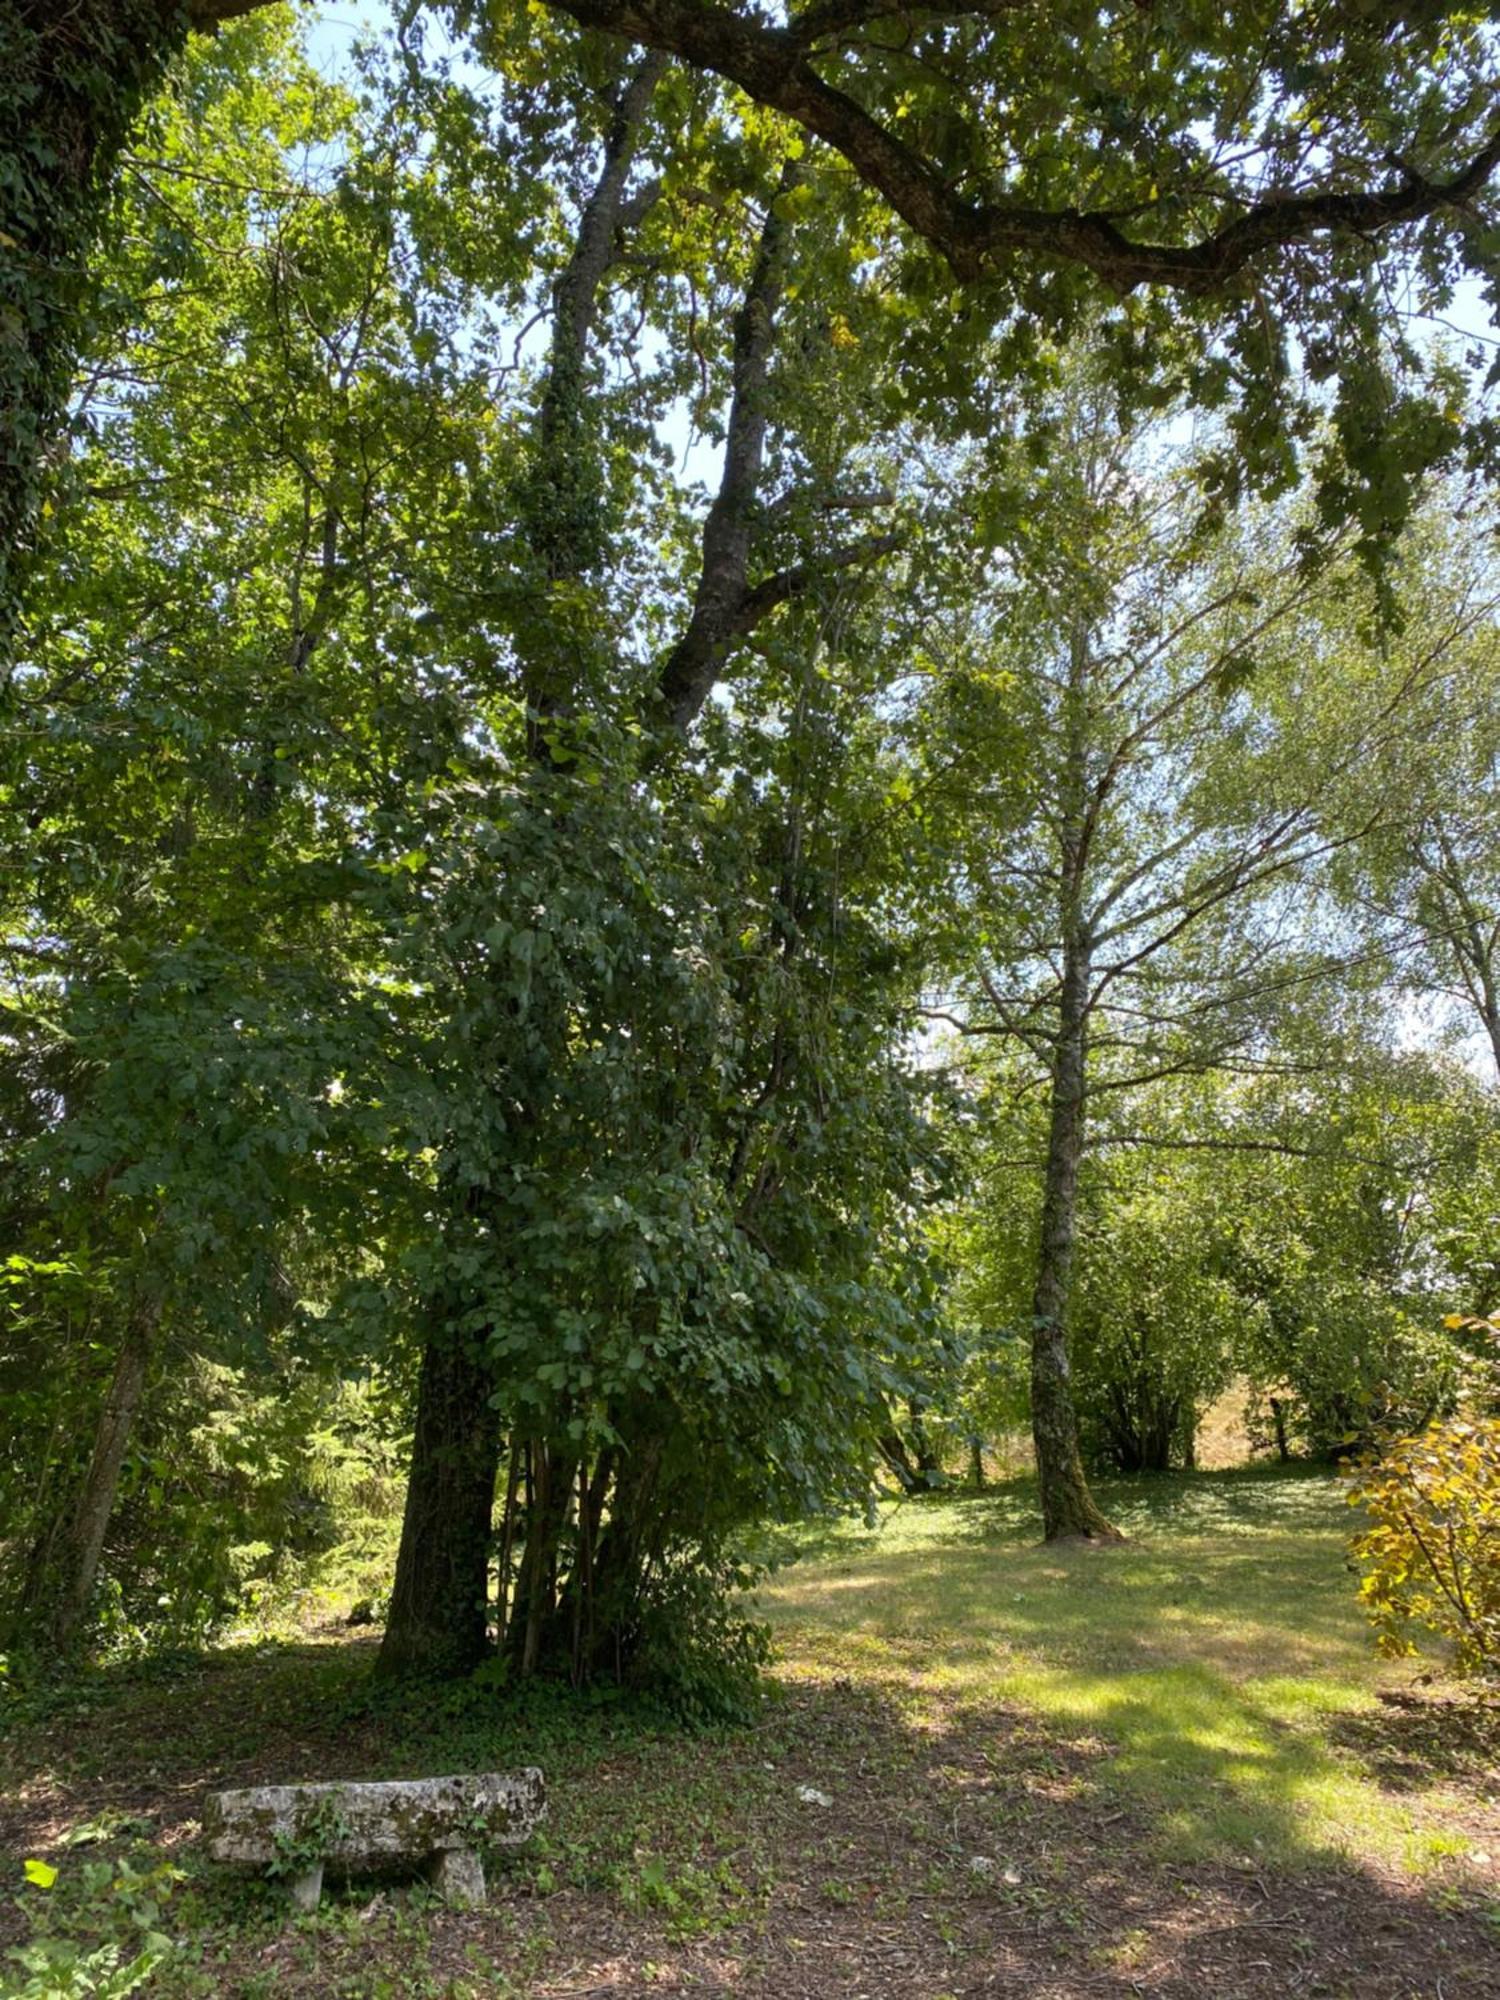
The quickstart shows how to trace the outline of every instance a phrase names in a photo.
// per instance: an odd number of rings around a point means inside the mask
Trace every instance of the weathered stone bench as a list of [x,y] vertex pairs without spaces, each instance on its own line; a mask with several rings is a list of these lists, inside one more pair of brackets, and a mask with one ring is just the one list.
[[301,1910],[314,1910],[319,1903],[325,1862],[352,1866],[399,1860],[425,1867],[438,1890],[451,1905],[472,1906],[485,1900],[485,1881],[478,1846],[522,1844],[546,1813],[542,1771],[530,1767],[516,1772],[368,1783],[325,1783],[259,1787],[212,1794],[207,1801],[204,1824],[214,1859],[262,1865],[282,1863],[293,1904]]

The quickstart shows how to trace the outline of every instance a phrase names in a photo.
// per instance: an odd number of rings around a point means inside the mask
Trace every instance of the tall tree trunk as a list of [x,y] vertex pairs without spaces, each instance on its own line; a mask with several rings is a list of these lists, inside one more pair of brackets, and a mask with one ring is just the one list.
[[[379,1670],[465,1673],[482,1658],[486,1645],[485,1586],[500,1438],[490,1401],[494,1386],[487,1369],[437,1331],[425,1351],[401,1545]],[[536,552],[550,582],[580,576],[597,559],[602,481],[582,416],[586,366],[604,278],[616,256],[618,234],[627,220],[626,187],[641,127],[665,61],[648,54],[624,80],[606,138],[600,175],[581,217],[573,251],[555,289],[551,352],[538,426],[537,455],[521,508]],[[532,758],[544,772],[554,756],[545,725],[569,707],[579,667],[567,620],[546,626],[523,654]],[[545,1583],[533,1560],[539,1500],[536,1451],[530,1458],[525,1552],[505,1639],[530,1664],[540,1643],[539,1598]],[[472,1204],[481,1198],[477,1189],[459,1195]]]
[[453,1330],[434,1328],[423,1351],[412,1456],[396,1575],[377,1670],[384,1675],[418,1674],[457,1675],[473,1670],[487,1652],[487,1588],[493,1505],[500,1450],[500,1424],[491,1403],[493,1383],[485,1360]]
[[1050,1128],[1043,1199],[1041,1237],[1034,1294],[1031,1370],[1032,1425],[1046,1540],[1070,1537],[1117,1540],[1119,1536],[1091,1498],[1081,1461],[1066,1334],[1066,1318],[1076,1232],[1077,1179],[1084,1144],[1084,1100],[1089,962],[1086,946],[1074,940],[1065,951],[1063,986],[1053,1064]]
[[1091,1005],[1092,949],[1083,902],[1090,832],[1086,808],[1089,653],[1087,635],[1075,630],[1070,647],[1068,734],[1061,804],[1062,886],[1062,978],[1052,1056],[1049,1134],[1033,1309],[1031,1376],[1032,1423],[1045,1538],[1121,1539],[1091,1497],[1083,1470],[1071,1384],[1066,1324],[1076,1232],[1077,1182],[1085,1141],[1088,1025]]
[[58,1652],[73,1650],[83,1632],[133,1426],[143,1395],[154,1336],[161,1310],[160,1295],[154,1294],[138,1301],[130,1314],[105,1401],[99,1415],[88,1468],[63,1533],[34,1571],[23,1612]]

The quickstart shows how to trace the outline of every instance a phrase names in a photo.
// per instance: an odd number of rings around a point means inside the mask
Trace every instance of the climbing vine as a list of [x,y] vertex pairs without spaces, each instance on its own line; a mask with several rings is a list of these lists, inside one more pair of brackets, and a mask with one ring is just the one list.
[[45,508],[44,491],[60,450],[61,426],[73,364],[87,324],[89,292],[86,261],[111,197],[111,169],[141,103],[187,36],[187,9],[159,0],[80,0],[67,8],[0,9],[0,414],[0,649],[9,650],[27,558]]

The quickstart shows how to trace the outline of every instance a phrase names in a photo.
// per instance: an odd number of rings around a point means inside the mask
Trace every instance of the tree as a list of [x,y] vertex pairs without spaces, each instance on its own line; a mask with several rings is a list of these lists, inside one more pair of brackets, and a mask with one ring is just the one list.
[[0,465],[0,658],[8,650],[23,577],[22,559],[32,539],[44,470],[62,445],[60,422],[90,309],[83,262],[96,245],[125,136],[194,28],[207,30],[256,6],[260,0],[89,0],[63,9],[25,0],[0,26],[0,146],[8,160],[0,222],[0,308],[6,327],[0,403],[6,414]]
[[[714,93],[582,53],[576,70],[518,65],[501,115],[474,92],[375,63],[359,101],[313,89],[266,22],[199,56],[183,81],[199,115],[227,76],[226,156],[182,173],[179,129],[160,131],[142,210],[161,222],[162,302],[145,327],[103,328],[94,373],[125,385],[79,450],[83,480],[56,533],[50,617],[14,678],[26,721],[16,827],[30,870],[10,908],[24,1031],[41,1067],[61,993],[65,1034],[87,1050],[93,1091],[60,1107],[36,1085],[25,1161],[108,1141],[107,1210],[128,1233],[139,1196],[162,1208],[161,1256],[209,1279],[257,1241],[274,1264],[316,1235],[327,1259],[294,1338],[414,1383],[417,1439],[389,1663],[461,1668],[487,1648],[489,1573],[498,1570],[495,1621],[516,1672],[621,1673],[722,1638],[728,1530],[754,1513],[856,1488],[931,1297],[915,1217],[938,1166],[896,1027],[908,969],[880,943],[885,766],[869,713],[888,660],[860,624],[861,582],[893,537],[840,528],[886,503],[859,466],[861,370],[838,367],[827,314],[849,282],[830,269],[784,313],[781,274],[812,267],[773,131],[751,186],[663,191],[648,165],[685,124],[699,130],[709,182],[727,159]],[[653,428],[686,385],[726,436],[725,479],[704,519],[659,465]],[[536,379],[496,363],[551,291],[553,351]],[[744,707],[706,713],[688,757],[682,731],[752,629],[759,652],[734,656]],[[702,284],[744,300],[735,336],[697,331]],[[696,331],[641,367],[638,316]],[[514,158],[490,182],[475,174],[503,114]],[[242,1355],[255,1347],[241,1289],[221,1299]],[[178,1284],[167,1297],[167,1338],[199,1338]],[[140,736],[167,717],[175,757],[141,761]],[[293,180],[282,149],[310,139],[320,178]],[[67,869],[29,840],[33,823],[69,835]],[[550,170],[560,117],[576,122],[576,153]],[[69,814],[93,810],[110,843],[81,839]],[[118,245],[128,275],[144,234],[133,216]],[[549,268],[522,239],[556,242],[573,240]],[[475,254],[477,209],[503,255]]]
[[[1329,511],[1354,518],[1374,555],[1403,521],[1424,471],[1460,447],[1487,454],[1485,426],[1459,424],[1448,392],[1389,331],[1379,276],[1392,259],[1416,272],[1423,309],[1444,306],[1461,271],[1474,271],[1495,296],[1493,53],[1484,23],[1454,5],[1314,14],[1269,3],[1232,20],[1200,0],[1165,15],[1122,1],[1103,10],[955,5],[907,13],[881,0],[817,0],[776,24],[754,9],[684,0],[571,0],[558,14],[718,76],[813,139],[903,224],[905,236],[879,244],[878,260],[912,302],[909,399],[959,399],[978,424],[973,338],[1004,327],[1013,369],[1033,366],[1037,333],[1067,332],[1087,302],[1117,300],[1109,338],[1123,378],[1148,397],[1165,369],[1175,392],[1234,410],[1232,438],[1214,476],[1227,495],[1244,483],[1283,485],[1322,385],[1336,380],[1337,454],[1324,460],[1321,493]],[[15,298],[28,331],[10,402],[20,415],[1,520],[10,556],[26,534],[38,455],[55,425],[73,346],[68,308],[129,119],[192,23],[208,25],[256,0],[202,0],[196,13],[141,0],[90,0],[59,25],[34,9],[11,30],[9,126],[40,137],[14,206]],[[498,0],[462,10],[495,60],[534,39],[555,61],[560,40],[529,11]],[[1296,336],[1307,360],[1308,388],[1296,393],[1287,343]],[[1173,355],[1172,329],[1186,324],[1191,336]]]
[[[1484,1040],[1487,1057],[1500,1081],[1500,880],[1494,863],[1500,848],[1495,779],[1500,769],[1500,679],[1500,583],[1486,539],[1487,508],[1468,506],[1461,492],[1440,491],[1432,496],[1403,553],[1399,588],[1404,610],[1400,643],[1373,646],[1367,677],[1372,699],[1400,702],[1403,727],[1385,738],[1361,788],[1382,798],[1383,811],[1346,853],[1336,886],[1373,949],[1389,956],[1410,992],[1458,1012]],[[1360,816],[1356,802],[1335,793],[1329,800],[1329,822],[1349,826]],[[1415,680],[1410,669],[1426,652],[1431,662]]]
[[[1160,14],[1129,4],[1100,8],[893,7],[888,0],[815,0],[774,25],[752,6],[700,6],[696,0],[557,0],[570,17],[717,73],[833,150],[947,268],[892,250],[902,281],[924,308],[914,344],[948,359],[973,358],[972,333],[1007,327],[1009,366],[1027,372],[1039,332],[1075,331],[1086,300],[1117,300],[1109,342],[1134,393],[1162,395],[1161,378],[1209,407],[1232,406],[1232,441],[1214,470],[1226,496],[1250,481],[1282,487],[1323,385],[1336,377],[1336,452],[1323,458],[1319,494],[1329,514],[1356,520],[1369,553],[1377,554],[1408,513],[1424,472],[1458,442],[1449,394],[1390,332],[1374,277],[1388,257],[1415,267],[1424,299],[1446,303],[1460,268],[1477,272],[1496,299],[1491,184],[1500,156],[1485,30],[1455,7],[1311,16],[1273,3],[1232,20],[1207,4]],[[1297,394],[1285,342],[1295,328],[1307,351],[1309,387]],[[503,36],[508,9],[494,4],[475,12]],[[976,296],[953,301],[952,281]]]
[[[999,507],[1008,573],[977,583],[972,606],[932,621],[937,739],[1029,745],[1026,768],[991,748],[987,789],[965,788],[958,803],[955,951],[970,966],[957,1022],[965,1034],[995,1037],[1029,1052],[1046,1098],[1048,1126],[1033,1298],[1033,1422],[1048,1535],[1107,1533],[1083,1481],[1069,1381],[1067,1322],[1077,1232],[1079,1170],[1094,1127],[1106,1142],[1125,1136],[1133,1093],[1166,1076],[1276,1067],[1273,1024],[1358,952],[1326,919],[1323,880],[1331,856],[1381,815],[1365,781],[1369,758],[1411,729],[1412,705],[1449,671],[1468,621],[1454,614],[1387,646],[1393,663],[1381,700],[1354,699],[1367,638],[1350,614],[1362,595],[1355,575],[1310,565],[1298,534],[1251,510],[1224,528],[1200,512],[1190,460],[1118,424],[1108,379],[1079,366],[1049,412],[1053,461],[1021,507]],[[1325,809],[1335,796],[1351,807],[1335,828]]]
[[[590,600],[593,578],[614,556],[604,459],[608,427],[599,393],[604,283],[658,203],[661,183],[631,173],[663,67],[648,57],[619,82],[595,180],[580,208],[570,257],[554,284],[551,346],[540,394],[531,468],[518,499],[537,598],[516,638],[532,765],[524,810],[509,829],[552,883],[540,906],[577,910],[580,939],[598,937],[600,883],[614,879],[622,841],[665,886],[676,866],[658,828],[643,829],[626,797],[634,762],[618,740],[617,639]],[[517,1555],[516,1602],[501,1609],[517,1670],[528,1674],[559,1651],[575,1676],[592,1670],[583,1642],[621,1656],[623,1619],[681,1504],[631,1490],[630,1450],[657,1486],[663,1440],[650,1434],[627,1441],[609,1404],[592,1420],[561,1397],[542,1422],[512,1421],[505,1540]],[[676,736],[698,715],[732,646],[823,578],[889,549],[892,538],[875,536],[754,576],[766,512],[759,492],[773,414],[771,372],[779,326],[797,171],[786,168],[770,189],[733,326],[722,482],[703,522],[699,562],[684,623],[629,691],[652,725]],[[424,1354],[411,1487],[383,1660],[386,1670],[471,1666],[485,1651],[490,1519],[502,1434],[486,1411],[506,1395],[492,1356],[494,1315],[442,1282],[437,1329]],[[568,1087],[579,1066],[568,1045],[582,1022],[590,1039],[629,1033],[633,1065],[660,1040],[692,1032],[690,995],[677,992],[663,1015],[619,985],[636,979],[625,936],[606,947],[615,958],[602,982],[559,953],[539,979],[526,964],[524,1013],[536,1047],[517,1056],[510,1123],[533,1176],[556,1144],[549,1098],[561,1095],[569,1127],[587,1131],[592,1121]],[[471,1237],[478,1216],[522,1285],[506,1236],[525,1237],[531,1218],[495,1203],[496,1162],[444,1189],[455,1240]],[[680,1152],[702,1111],[678,1102],[683,1125],[656,1136],[655,1114],[644,1114],[637,1157],[643,1173],[660,1173],[653,1146]],[[632,1157],[612,1111],[595,1140],[611,1156]],[[615,803],[609,829],[579,795],[579,776]],[[583,1539],[570,1581],[560,1570],[559,1544],[576,1523]],[[640,960],[660,957],[653,920],[632,941]],[[670,899],[690,935],[693,895],[680,883]],[[764,1116],[787,1084],[773,1075],[756,1093]],[[604,1576],[617,1607],[596,1617],[594,1581]],[[589,1547],[613,1490],[608,1533],[597,1552]],[[733,1199],[744,1159],[712,1200]],[[639,899],[618,882],[613,895],[628,909]]]
[[1267,896],[1295,885],[1323,844],[1312,802],[1273,780],[1246,696],[1233,691],[1252,649],[1290,617],[1309,589],[1291,554],[1203,539],[1179,469],[1151,469],[1147,442],[1115,428],[1108,391],[1082,373],[1055,406],[1053,467],[1017,528],[1010,589],[985,594],[942,636],[938,703],[957,703],[980,739],[1022,736],[1031,747],[1025,772],[1008,763],[960,837],[959,938],[973,934],[962,1031],[1018,1043],[1041,1068],[1048,1127],[1032,1304],[1032,1418],[1047,1537],[1111,1533],[1089,1496],[1079,1455],[1066,1340],[1081,1170],[1092,1108],[1164,1075],[1228,1063],[1257,1032],[1256,1002],[1291,974],[1286,915],[1267,912]]
[[1228,1387],[1246,1305],[1230,1282],[1232,1210],[1221,1207],[1224,1156],[1198,1152],[1166,1157],[1141,1150],[1128,1157],[1112,1152],[1086,1184],[1071,1326],[1082,1444],[1086,1461],[1123,1473],[1158,1472],[1194,1464],[1197,1429],[1206,1408]]
[[[377,934],[358,894],[385,881],[367,839],[401,762],[445,755],[453,658],[429,643],[426,673],[401,673],[417,615],[409,595],[472,563],[472,521],[457,499],[494,423],[477,374],[457,383],[422,361],[410,296],[392,205],[433,191],[400,115],[369,128],[350,93],[324,86],[269,18],[200,53],[151,130],[153,165],[138,165],[111,244],[87,386],[77,414],[77,479],[60,499],[40,612],[8,690],[5,951],[15,1173],[30,1214],[19,1249],[60,1233],[88,1275],[76,1426],[93,1448],[73,1453],[70,1427],[52,1433],[48,1512],[40,1520],[21,1608],[29,1630],[67,1647],[80,1635],[139,1419],[185,1349],[220,1366],[271,1365],[301,1288],[327,1305],[330,1241],[364,1228],[369,1158],[338,1135],[367,1108],[339,1098],[339,1074],[374,1067],[388,1031],[370,978]],[[322,1334],[310,1318],[300,1324],[300,1362],[317,1358]],[[343,156],[337,179],[305,174],[324,148]]]
[[1236,1141],[1241,1171],[1220,1198],[1234,1239],[1227,1273],[1244,1303],[1237,1356],[1253,1393],[1259,1427],[1283,1458],[1295,1450],[1344,1457],[1385,1433],[1419,1428],[1452,1408],[1471,1371],[1474,1342],[1443,1324],[1484,1299],[1485,1272],[1467,1263],[1462,1220],[1477,1205],[1493,1206],[1494,1106],[1473,1079],[1451,1063],[1420,1053],[1396,1055],[1377,1041],[1352,1044],[1314,1088],[1274,1079],[1253,1087],[1221,1142]]

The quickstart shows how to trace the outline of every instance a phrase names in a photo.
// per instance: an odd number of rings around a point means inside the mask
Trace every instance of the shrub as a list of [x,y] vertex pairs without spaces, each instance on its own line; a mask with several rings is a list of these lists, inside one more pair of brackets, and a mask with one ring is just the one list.
[[1354,1539],[1353,1552],[1364,1571],[1360,1592],[1376,1628],[1381,1649],[1394,1655],[1415,1651],[1415,1631],[1426,1628],[1452,1643],[1459,1668],[1471,1672],[1500,1670],[1500,1417],[1473,1406],[1397,1441],[1362,1468],[1350,1498],[1367,1509],[1368,1523]]
[[182,1874],[171,1864],[146,1853],[138,1866],[128,1857],[86,1862],[60,1878],[59,1870],[36,1858],[24,1862],[25,1889],[17,1904],[32,1934],[4,1955],[18,1971],[0,1975],[0,1991],[10,2000],[121,2000],[145,1987],[174,1951],[173,1941],[160,1929],[164,1905]]

